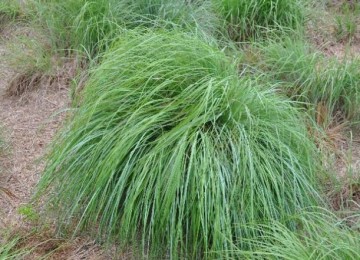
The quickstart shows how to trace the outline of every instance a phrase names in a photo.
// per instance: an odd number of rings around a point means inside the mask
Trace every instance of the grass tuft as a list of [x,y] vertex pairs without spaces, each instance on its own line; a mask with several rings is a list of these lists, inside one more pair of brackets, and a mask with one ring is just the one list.
[[272,82],[281,84],[284,93],[293,99],[304,103],[312,114],[314,119],[322,126],[327,127],[331,124],[334,117],[341,117],[340,123],[346,120],[357,120],[359,115],[360,99],[360,94],[358,87],[360,80],[360,73],[358,69],[360,63],[360,59],[346,59],[339,61],[333,58],[325,57],[320,53],[311,49],[307,43],[301,40],[287,39],[284,40],[268,42],[264,44],[258,44],[258,48],[252,51],[254,55],[248,55],[246,63],[256,68],[262,73],[266,73],[267,76],[265,80]]
[[25,256],[26,256],[29,250],[19,250],[16,248],[19,242],[19,238],[15,238],[11,240],[10,240],[5,243],[5,242],[0,240],[0,259],[3,260],[21,259]]
[[298,226],[298,230],[294,232],[281,223],[274,221],[265,225],[260,225],[252,227],[262,233],[262,236],[256,239],[247,241],[251,246],[252,251],[247,251],[239,249],[237,251],[239,259],[292,259],[296,260],[309,259],[360,259],[360,253],[358,249],[360,246],[360,240],[357,231],[353,230],[347,226],[330,212],[323,209],[317,209],[314,211],[305,210],[301,213],[294,216],[288,220],[292,222],[295,221]]
[[16,0],[2,0],[0,3],[0,33],[4,28],[2,27],[6,25],[6,23],[7,23],[15,20],[21,13],[21,6],[20,1]]
[[254,0],[222,0],[220,1],[213,1],[218,10],[227,22],[228,31],[230,38],[238,41],[242,41],[246,39],[254,39],[260,37],[265,32],[269,30],[278,30],[282,31],[286,28],[293,29],[297,29],[304,21],[304,17],[305,1],[293,0],[260,0],[262,1]]
[[231,63],[224,53],[187,34],[162,32],[144,34],[136,31],[121,36],[104,56],[100,65],[92,70],[84,91],[81,106],[55,144],[39,186],[37,196],[49,192],[48,205],[53,205],[59,217],[59,229],[63,230],[75,222],[75,232],[95,228],[98,238],[117,238],[121,241],[135,243],[140,236],[143,248],[155,253],[165,248],[171,257],[210,257],[210,252],[223,251],[230,258],[232,245],[243,238],[255,236],[252,230],[240,228],[250,223],[267,223],[271,220],[283,221],[288,215],[294,214],[303,207],[317,205],[318,197],[313,187],[317,168],[313,145],[301,123],[302,118],[291,102],[278,96],[275,90],[262,86],[257,80],[239,75],[235,65]]
[[180,28],[202,36],[208,40],[212,40],[212,35],[217,29],[218,24],[216,16],[212,11],[212,5],[206,1],[150,0],[143,0],[139,1],[131,0],[101,0],[97,1],[75,0],[67,0],[65,1],[53,0],[45,2],[41,0],[34,0],[35,5],[34,12],[35,16],[40,18],[40,23],[47,22],[44,26],[48,28],[51,38],[57,48],[63,49],[78,50],[85,51],[93,56],[107,48],[112,39],[117,35],[122,28],[151,27],[171,29]]
[[29,12],[33,15],[33,19],[39,24],[43,25],[48,32],[54,48],[60,50],[67,50],[71,51],[75,49],[92,53],[99,43],[108,36],[117,27],[116,22],[113,18],[111,9],[112,5],[115,1],[108,1],[102,0],[98,1],[72,0],[60,1],[56,0],[52,0],[45,2],[41,0],[34,0],[29,7]]

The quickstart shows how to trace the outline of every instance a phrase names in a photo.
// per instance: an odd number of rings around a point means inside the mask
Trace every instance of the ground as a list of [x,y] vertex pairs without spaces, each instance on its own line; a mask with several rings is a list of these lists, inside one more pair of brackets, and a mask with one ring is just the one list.
[[3,129],[7,147],[5,153],[1,155],[0,160],[3,170],[1,177],[1,182],[5,187],[6,195],[0,199],[0,233],[17,233],[22,235],[28,245],[39,246],[27,259],[33,259],[37,256],[44,255],[51,252],[50,259],[109,259],[109,255],[100,249],[91,238],[76,238],[70,241],[65,241],[55,238],[51,226],[38,235],[35,231],[34,235],[28,236],[33,232],[36,220],[36,212],[32,213],[32,207],[29,203],[35,186],[44,167],[44,157],[47,148],[65,118],[65,111],[69,106],[69,89],[61,86],[48,86],[44,85],[35,90],[26,92],[22,95],[10,97],[5,91],[10,81],[17,75],[4,64],[6,52],[5,47],[7,42],[11,40],[11,34],[0,38],[0,124]]

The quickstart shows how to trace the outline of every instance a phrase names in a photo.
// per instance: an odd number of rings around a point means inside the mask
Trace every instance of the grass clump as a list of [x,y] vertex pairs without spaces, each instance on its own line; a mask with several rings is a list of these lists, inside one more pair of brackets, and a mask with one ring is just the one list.
[[38,196],[50,188],[49,205],[53,205],[59,215],[60,230],[64,230],[64,225],[75,222],[76,231],[97,227],[97,233],[100,238],[118,238],[122,241],[136,243],[139,235],[143,246],[153,252],[165,248],[171,257],[211,257],[210,252],[223,251],[230,258],[233,243],[255,235],[251,230],[240,228],[249,223],[266,223],[270,220],[281,220],[307,206],[317,205],[317,195],[313,188],[316,166],[313,145],[301,123],[302,118],[290,102],[278,96],[274,90],[264,90],[256,80],[239,76],[236,68],[223,52],[183,33],[151,32],[145,33],[129,32],[120,37],[103,58],[102,64],[92,70],[84,92],[83,101],[78,111],[56,143],[39,186]]
[[6,43],[6,50],[3,57],[4,68],[9,69],[13,72],[13,76],[8,80],[6,88],[6,94],[10,96],[20,96],[25,93],[45,86],[50,87],[64,88],[70,85],[71,81],[76,75],[81,64],[82,57],[78,56],[64,57],[64,53],[54,50],[50,40],[46,37],[45,32],[38,28],[34,28],[30,25],[24,25],[24,26],[12,32],[11,37]]
[[230,38],[238,41],[242,41],[246,39],[252,39],[257,38],[267,31],[272,30],[283,30],[284,28],[295,29],[302,25],[304,18],[305,1],[293,0],[260,0],[262,1],[254,0],[221,0],[219,1],[213,1],[218,10],[227,22],[228,31]]
[[199,34],[208,33],[209,35],[214,34],[217,29],[218,21],[212,7],[211,3],[201,0],[190,1],[182,0],[178,1],[170,0],[144,0],[140,1],[134,0],[123,0],[119,5],[120,9],[127,10],[121,15],[123,16],[122,20],[128,28],[132,28],[140,26],[153,27],[158,27],[170,29],[175,28],[187,29],[189,31],[194,30],[199,32]]
[[112,15],[112,9],[114,1],[98,0],[100,1],[72,0],[61,1],[57,0],[44,1],[40,0],[34,0],[29,6],[29,11],[33,16],[35,20],[38,19],[38,24],[43,25],[48,32],[55,49],[78,50],[85,50],[92,54],[97,49],[100,42],[111,34],[117,27],[116,23]]
[[46,20],[46,25],[57,48],[68,49],[84,50],[93,56],[99,51],[105,50],[109,43],[118,33],[120,28],[151,27],[165,28],[169,29],[178,28],[182,28],[188,31],[192,31],[210,39],[210,35],[215,28],[216,16],[210,10],[210,4],[206,2],[202,1],[152,0],[144,0],[140,1],[132,0],[101,0],[97,1],[75,0],[67,0],[65,1],[53,0],[45,2],[41,0],[34,0],[34,7],[35,15],[41,19],[40,23]]
[[329,11],[334,13],[336,25],[335,28],[336,37],[338,41],[349,42],[358,38],[360,32],[358,26],[359,22],[360,8],[360,3],[356,2],[349,1],[345,1],[341,3],[334,3],[329,5]]
[[0,32],[4,29],[3,26],[5,26],[7,22],[10,22],[15,20],[21,13],[21,6],[19,1],[17,0],[2,0],[0,3]]
[[[51,47],[44,35],[40,32],[32,29],[28,27],[24,27],[21,32],[15,32],[13,39],[7,43],[4,59],[6,66],[12,68],[15,74],[10,81],[7,88],[7,94],[13,96],[20,95],[29,90],[34,89],[39,86],[46,77],[46,75],[50,75],[53,68],[51,57]],[[24,35],[24,31],[30,36]]]
[[262,233],[262,236],[256,239],[247,241],[252,245],[252,250],[248,251],[237,249],[238,257],[242,259],[292,259],[296,260],[309,259],[327,259],[331,260],[340,259],[360,259],[360,253],[358,249],[360,246],[360,240],[357,231],[353,230],[327,210],[321,209],[317,209],[309,211],[307,210],[290,218],[289,221],[295,221],[298,225],[298,230],[294,232],[281,223],[275,221],[269,224],[252,227]]
[[28,249],[17,249],[18,244],[20,239],[18,238],[14,238],[6,240],[0,240],[0,259],[3,260],[11,260],[22,259],[31,251]]
[[258,44],[259,48],[251,49],[252,54],[247,57],[246,62],[260,71],[267,74],[266,80],[278,83],[282,85],[283,92],[293,99],[304,103],[317,120],[320,125],[326,127],[330,125],[334,117],[340,117],[340,121],[358,119],[360,103],[360,94],[358,87],[360,80],[360,73],[358,69],[360,61],[357,59],[346,59],[339,61],[333,58],[329,58],[318,52],[311,49],[307,43],[302,40],[285,39],[284,40],[268,42],[264,44]]

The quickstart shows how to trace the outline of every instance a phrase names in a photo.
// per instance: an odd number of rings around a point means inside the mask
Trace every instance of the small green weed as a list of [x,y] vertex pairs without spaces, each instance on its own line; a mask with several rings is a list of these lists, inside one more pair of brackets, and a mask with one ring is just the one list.
[[36,222],[39,218],[39,215],[35,210],[33,206],[29,204],[30,205],[24,205],[19,207],[18,212],[21,215],[27,220],[32,222]]
[[79,56],[64,57],[65,55],[64,51],[58,51],[54,50],[51,41],[45,36],[45,32],[39,28],[28,25],[16,31],[10,40],[6,42],[6,51],[3,57],[4,64],[14,72],[14,75],[7,85],[6,92],[9,96],[20,96],[25,92],[34,90],[44,85],[49,87],[56,86],[67,87],[70,83],[71,79],[75,77],[78,71],[82,58]]

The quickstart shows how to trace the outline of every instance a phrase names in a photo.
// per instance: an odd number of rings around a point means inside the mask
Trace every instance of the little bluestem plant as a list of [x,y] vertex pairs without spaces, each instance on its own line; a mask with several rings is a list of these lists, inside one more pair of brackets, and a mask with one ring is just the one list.
[[191,257],[211,257],[211,252],[223,251],[230,258],[232,245],[247,237],[254,237],[256,232],[241,228],[249,223],[266,223],[271,220],[281,221],[289,215],[304,207],[318,205],[318,195],[314,189],[316,166],[314,147],[302,122],[302,117],[289,101],[277,95],[274,89],[262,87],[257,80],[239,76],[236,66],[221,51],[187,34],[174,32],[153,32],[143,33],[136,31],[122,34],[102,59],[102,63],[91,71],[80,106],[55,144],[39,187],[38,196],[48,190],[48,204],[54,206],[59,216],[59,229],[63,231],[66,225],[75,225],[75,233],[82,230],[95,230],[98,238],[117,239],[123,242],[136,243],[139,236],[144,250],[149,249],[151,253],[165,252],[172,258]]

